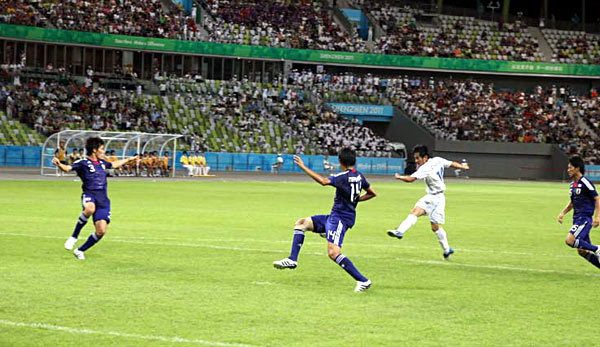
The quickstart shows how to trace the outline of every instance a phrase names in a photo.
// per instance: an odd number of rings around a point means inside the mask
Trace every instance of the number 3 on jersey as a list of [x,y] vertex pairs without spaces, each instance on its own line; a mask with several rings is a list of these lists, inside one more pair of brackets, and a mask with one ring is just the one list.
[[350,184],[351,186],[351,192],[350,201],[353,202],[357,201],[360,197],[361,188],[362,186],[362,182],[360,181],[356,182],[354,182]]

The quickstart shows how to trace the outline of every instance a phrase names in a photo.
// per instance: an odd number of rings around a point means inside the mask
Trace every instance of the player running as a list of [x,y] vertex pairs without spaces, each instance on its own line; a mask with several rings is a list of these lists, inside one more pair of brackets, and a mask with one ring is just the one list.
[[579,255],[587,260],[595,266],[600,268],[600,247],[591,244],[590,233],[592,227],[597,227],[600,223],[600,198],[593,183],[584,176],[585,170],[585,164],[581,157],[575,156],[570,159],[567,169],[568,174],[572,181],[570,184],[570,201],[558,216],[558,222],[562,224],[564,216],[572,209],[574,210],[573,217],[573,224],[565,240],[566,244],[572,248],[576,248]]
[[432,230],[436,235],[443,250],[443,256],[447,261],[454,251],[449,245],[446,232],[441,226],[445,221],[445,198],[444,193],[446,188],[443,177],[445,168],[451,167],[456,169],[469,170],[468,164],[462,164],[437,157],[430,158],[427,147],[423,145],[418,145],[413,148],[415,162],[419,168],[411,176],[405,176],[398,174],[394,175],[397,179],[410,183],[420,179],[425,180],[427,194],[418,201],[405,220],[394,230],[388,230],[387,234],[392,237],[402,239],[406,231],[411,227],[416,224],[418,217],[425,215],[429,215]]
[[[273,263],[274,267],[278,269],[293,269],[297,267],[298,255],[304,240],[306,231],[312,231],[320,234],[324,234],[328,242],[328,256],[334,261],[357,281],[355,291],[365,291],[371,286],[372,282],[361,274],[355,267],[351,261],[340,252],[346,231],[354,226],[356,214],[356,207],[359,201],[366,201],[376,196],[376,192],[370,185],[363,174],[354,169],[356,161],[356,155],[354,151],[348,148],[343,148],[339,155],[339,161],[342,172],[325,179],[304,165],[300,157],[294,155],[294,162],[308,175],[322,186],[330,185],[336,188],[336,193],[333,206],[330,215],[317,215],[299,219],[295,224],[291,252],[289,257]],[[362,189],[366,190],[366,194],[360,195]]]
[[87,158],[78,160],[71,165],[66,165],[60,162],[58,158],[54,157],[52,163],[64,172],[75,171],[82,181],[82,203],[83,211],[79,218],[72,235],[65,243],[64,247],[68,250],[73,249],[80,232],[87,222],[90,216],[93,216],[95,227],[95,232],[90,235],[83,245],[73,251],[73,253],[78,260],[85,260],[84,252],[98,242],[104,235],[110,222],[110,201],[107,195],[107,175],[106,170],[111,168],[116,169],[127,163],[136,160],[136,156],[111,163],[102,159],[104,156],[104,141],[98,137],[91,137],[87,139],[85,147],[88,155]]

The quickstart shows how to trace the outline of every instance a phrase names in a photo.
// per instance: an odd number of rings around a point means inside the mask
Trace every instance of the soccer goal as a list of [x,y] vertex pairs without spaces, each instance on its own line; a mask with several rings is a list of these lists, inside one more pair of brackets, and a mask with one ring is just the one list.
[[161,159],[166,151],[170,151],[173,154],[169,157],[171,168],[171,176],[175,177],[177,139],[183,137],[183,135],[173,134],[160,134],[133,132],[88,131],[84,130],[65,130],[49,136],[43,145],[41,156],[41,175],[49,176],[53,176],[57,174],[56,168],[52,163],[52,159],[55,155],[56,151],[62,143],[66,153],[67,162],[69,161],[69,157],[75,150],[83,156],[86,156],[85,151],[85,143],[87,138],[95,136],[99,137],[104,141],[105,152],[108,157],[110,151],[114,150],[117,157],[121,159],[146,152],[151,152],[156,151]]

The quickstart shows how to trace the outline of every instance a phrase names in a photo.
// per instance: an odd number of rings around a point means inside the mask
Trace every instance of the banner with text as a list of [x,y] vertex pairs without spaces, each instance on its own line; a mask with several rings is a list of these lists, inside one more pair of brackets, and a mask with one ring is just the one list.
[[430,69],[514,73],[586,76],[600,76],[600,65],[590,65],[520,62],[424,57],[358,53],[269,47],[213,43],[209,42],[186,41],[126,36],[23,26],[4,24],[0,24],[0,37],[22,40],[30,40],[60,43],[92,45],[139,50],[149,50],[193,54],[227,56],[245,58],[302,61],[308,61],[337,64],[350,64],[387,67],[398,67]]
[[393,106],[374,105],[358,104],[329,103],[327,103],[335,112],[344,115],[368,116],[372,116],[393,117],[394,113],[394,109]]

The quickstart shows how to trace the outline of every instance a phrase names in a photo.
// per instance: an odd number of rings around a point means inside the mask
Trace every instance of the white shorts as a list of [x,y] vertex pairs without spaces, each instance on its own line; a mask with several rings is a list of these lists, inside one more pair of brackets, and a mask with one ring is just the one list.
[[430,194],[426,195],[420,199],[418,201],[415,205],[415,207],[419,207],[423,209],[429,217],[431,222],[437,224],[444,224],[445,220],[445,195],[442,193],[434,195]]

